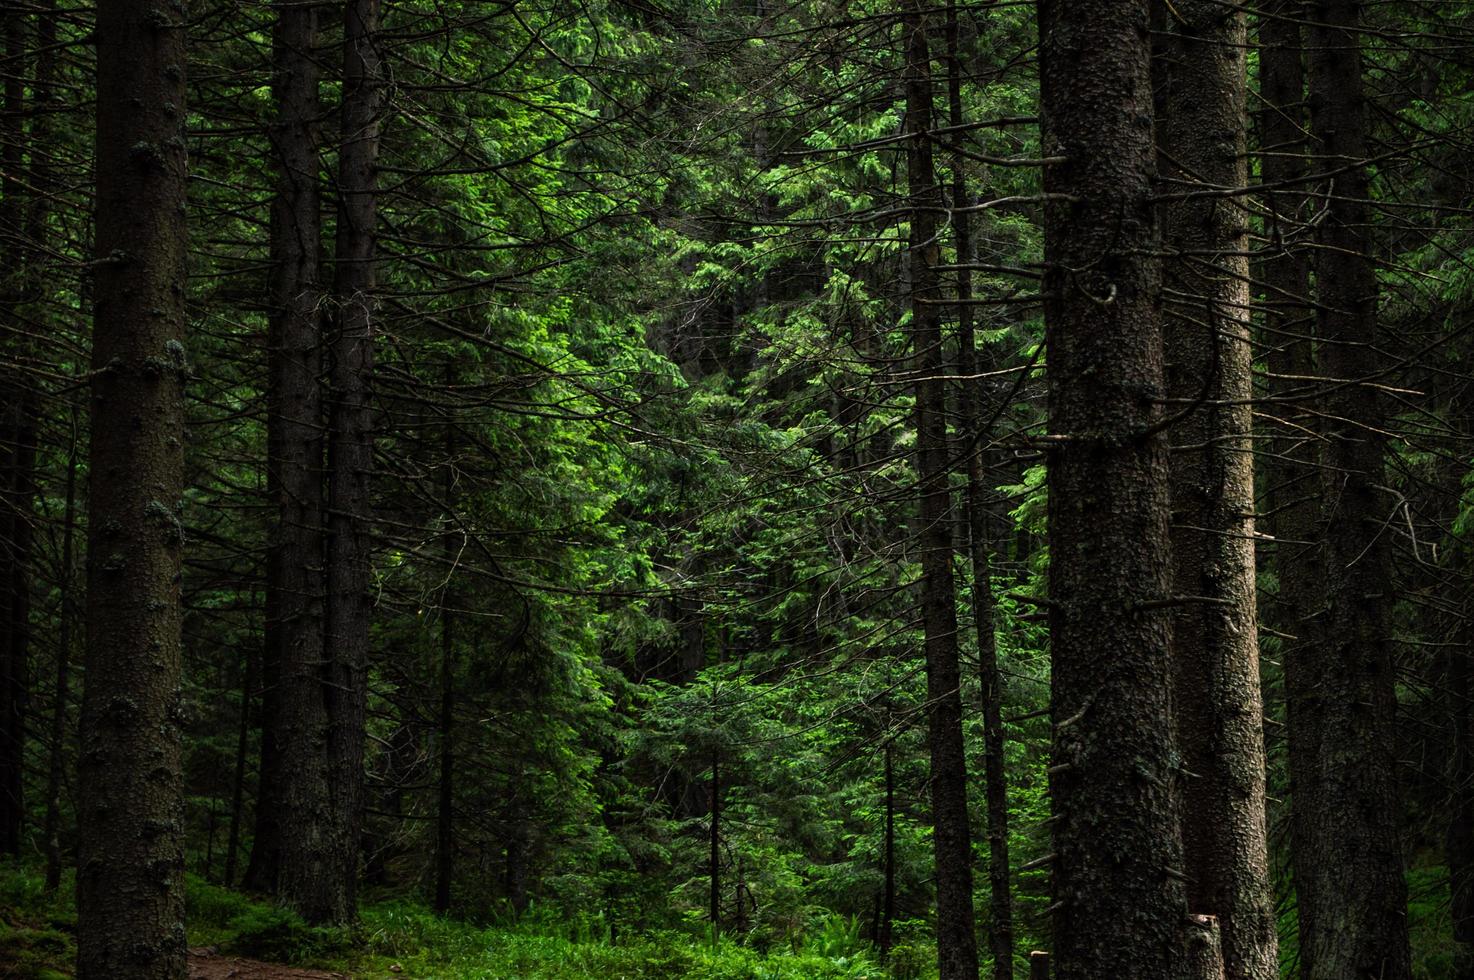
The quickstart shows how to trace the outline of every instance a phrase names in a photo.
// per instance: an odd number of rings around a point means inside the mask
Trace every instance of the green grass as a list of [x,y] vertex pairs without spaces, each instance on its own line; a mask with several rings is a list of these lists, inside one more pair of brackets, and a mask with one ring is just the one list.
[[[935,973],[919,964],[931,956],[896,956],[894,973],[876,962],[853,919],[825,920],[794,948],[761,952],[724,938],[713,944],[708,935],[673,929],[612,938],[599,918],[568,919],[540,909],[514,925],[481,927],[438,917],[408,901],[367,904],[354,930],[311,928],[286,910],[190,877],[187,896],[189,945],[215,947],[229,954],[350,972],[361,980],[413,977],[417,980],[637,980],[924,980]],[[72,892],[69,881],[54,896],[45,893],[36,874],[0,870],[0,976],[8,980],[58,980],[70,976],[74,954]]]
[[63,980],[71,975],[75,951],[73,939],[75,924],[74,902],[69,880],[56,894],[46,894],[41,876],[0,869],[0,978],[7,980]]

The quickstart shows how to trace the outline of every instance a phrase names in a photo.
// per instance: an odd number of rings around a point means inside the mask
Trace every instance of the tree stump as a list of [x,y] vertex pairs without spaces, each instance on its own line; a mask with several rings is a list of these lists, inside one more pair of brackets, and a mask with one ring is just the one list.
[[1184,968],[1182,975],[1185,980],[1225,980],[1219,924],[1217,916],[1190,914],[1185,919],[1183,932]]

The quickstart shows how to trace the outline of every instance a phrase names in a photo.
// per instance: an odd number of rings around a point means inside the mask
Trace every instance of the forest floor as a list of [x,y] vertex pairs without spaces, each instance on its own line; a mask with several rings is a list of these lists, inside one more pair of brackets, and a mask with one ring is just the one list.
[[346,973],[309,970],[281,964],[225,955],[211,947],[189,949],[188,980],[352,980]]
[[[190,980],[690,980],[935,980],[934,950],[925,939],[898,944],[886,966],[879,963],[856,920],[831,915],[806,934],[768,940],[761,948],[724,936],[714,943],[699,920],[675,927],[611,931],[600,916],[565,915],[550,907],[538,908],[510,922],[486,926],[439,916],[406,897],[367,902],[353,928],[313,928],[274,904],[189,877],[186,901]],[[39,869],[0,867],[0,980],[72,980],[75,960],[75,900],[69,875],[57,891],[46,892]]]

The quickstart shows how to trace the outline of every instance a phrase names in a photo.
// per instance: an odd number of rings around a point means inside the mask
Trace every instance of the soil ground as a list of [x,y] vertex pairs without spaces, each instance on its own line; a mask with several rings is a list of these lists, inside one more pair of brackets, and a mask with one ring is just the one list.
[[223,955],[210,948],[194,948],[189,951],[188,972],[189,980],[351,980],[348,974],[309,970]]

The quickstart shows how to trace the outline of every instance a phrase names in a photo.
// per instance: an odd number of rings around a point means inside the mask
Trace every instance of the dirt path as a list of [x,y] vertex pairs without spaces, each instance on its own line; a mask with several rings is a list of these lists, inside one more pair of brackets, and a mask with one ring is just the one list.
[[222,955],[209,948],[196,948],[189,951],[188,968],[188,980],[351,980],[348,974],[307,970],[259,961]]

